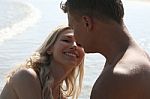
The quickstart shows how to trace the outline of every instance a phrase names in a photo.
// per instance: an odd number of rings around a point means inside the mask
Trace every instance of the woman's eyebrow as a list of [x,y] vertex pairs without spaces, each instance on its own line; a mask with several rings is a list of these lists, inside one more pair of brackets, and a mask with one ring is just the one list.
[[65,38],[71,38],[72,40],[73,36],[71,35],[66,35],[62,37]]

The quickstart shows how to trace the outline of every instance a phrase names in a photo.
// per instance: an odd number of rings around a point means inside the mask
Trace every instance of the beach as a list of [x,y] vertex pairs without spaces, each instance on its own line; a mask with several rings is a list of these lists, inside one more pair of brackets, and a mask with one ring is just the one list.
[[[68,24],[67,19],[67,15],[62,12],[59,6],[61,0],[25,0],[27,1],[19,0],[1,0],[0,2],[0,6],[2,10],[0,12],[1,15],[0,20],[1,21],[0,26],[0,75],[0,93],[6,82],[5,79],[6,74],[13,68],[18,64],[22,63],[24,61],[40,46],[43,41],[51,31],[59,25],[66,24]],[[150,4],[147,0],[143,2],[135,1],[136,0],[130,1],[126,1],[124,0],[125,15],[124,20],[125,18],[125,23],[127,26],[131,34],[139,44],[140,45],[150,54],[150,28],[149,30],[150,23],[149,19],[150,15]],[[103,66],[105,62],[105,58],[101,55],[97,53],[93,54],[86,54],[85,61],[85,73],[82,91],[82,93],[79,99],[89,99],[91,90],[94,83],[96,79],[101,72],[103,68]],[[4,5],[9,5],[7,4],[11,5],[8,7]]]

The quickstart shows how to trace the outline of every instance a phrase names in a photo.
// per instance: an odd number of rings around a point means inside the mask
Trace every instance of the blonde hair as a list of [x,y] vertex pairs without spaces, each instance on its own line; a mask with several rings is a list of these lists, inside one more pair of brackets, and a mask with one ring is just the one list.
[[[52,90],[51,88],[54,82],[54,80],[53,76],[52,76],[49,68],[48,68],[51,61],[50,61],[52,56],[47,53],[47,51],[51,46],[52,48],[54,44],[58,37],[62,32],[66,30],[67,30],[72,28],[64,26],[60,26],[57,28],[51,33],[50,34],[40,48],[29,58],[23,66],[21,65],[22,67],[29,68],[33,68],[36,72],[40,79],[41,84],[42,88],[42,98],[45,99],[54,99],[52,94]],[[65,78],[60,87],[60,89],[62,97],[72,97],[72,99],[77,99],[81,91],[83,79],[84,69],[83,67],[84,63],[84,57],[80,65],[73,69],[67,77]],[[9,74],[9,78],[14,75],[13,74],[17,71],[14,71],[10,76]]]

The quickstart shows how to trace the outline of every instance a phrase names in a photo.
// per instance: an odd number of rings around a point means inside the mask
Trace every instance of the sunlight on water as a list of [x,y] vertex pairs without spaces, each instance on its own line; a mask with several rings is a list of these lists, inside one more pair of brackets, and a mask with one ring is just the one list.
[[0,18],[0,43],[1,43],[5,40],[9,39],[18,34],[21,33],[29,27],[36,23],[36,22],[40,16],[40,15],[37,10],[30,5],[26,3],[7,1],[4,1],[0,3],[0,9],[1,7],[0,15],[3,15]]

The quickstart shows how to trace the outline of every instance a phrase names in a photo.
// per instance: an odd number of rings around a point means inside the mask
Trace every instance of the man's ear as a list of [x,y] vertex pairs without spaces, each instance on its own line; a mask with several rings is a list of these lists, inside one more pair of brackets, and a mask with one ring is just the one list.
[[83,23],[85,27],[86,28],[88,29],[86,30],[91,30],[93,27],[93,21],[91,17],[87,16],[82,16]]

